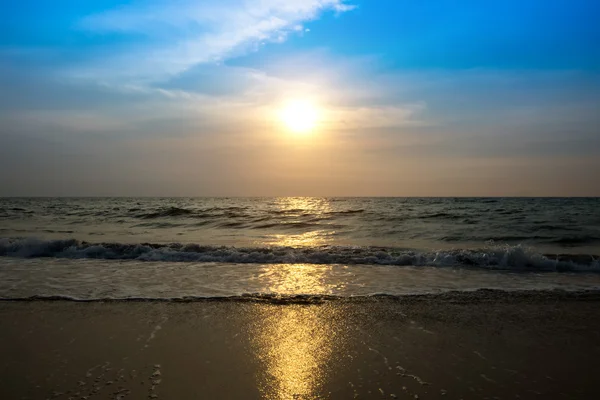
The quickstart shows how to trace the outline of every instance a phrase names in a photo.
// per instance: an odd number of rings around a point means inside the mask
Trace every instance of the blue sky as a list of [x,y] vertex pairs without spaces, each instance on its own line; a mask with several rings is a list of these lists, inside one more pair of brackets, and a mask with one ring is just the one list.
[[[235,0],[65,1],[29,0],[0,4],[0,144],[0,195],[394,195],[398,196],[511,195],[600,195],[600,115],[600,26],[593,21],[600,10],[600,3],[591,0],[451,1]],[[287,100],[310,100],[321,112],[320,124],[310,135],[295,137],[273,115]]]

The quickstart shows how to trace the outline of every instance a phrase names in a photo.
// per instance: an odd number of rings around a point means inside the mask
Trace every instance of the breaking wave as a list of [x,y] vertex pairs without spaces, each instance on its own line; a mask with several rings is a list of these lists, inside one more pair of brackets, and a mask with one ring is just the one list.
[[139,244],[109,243],[92,243],[75,240],[0,239],[0,256],[28,258],[48,257],[78,259],[95,259],[179,262],[265,263],[272,264],[355,264],[409,266],[461,267],[526,271],[543,271],[600,272],[600,258],[592,255],[545,255],[523,246],[491,245],[478,249],[463,249],[439,251],[422,251],[375,247],[322,246],[318,247],[251,247],[245,248],[178,243],[164,244],[143,243]]

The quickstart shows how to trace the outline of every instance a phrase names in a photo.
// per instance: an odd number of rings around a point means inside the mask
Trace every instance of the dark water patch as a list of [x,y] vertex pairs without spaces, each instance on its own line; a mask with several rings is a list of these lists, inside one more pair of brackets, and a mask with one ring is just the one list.
[[86,210],[82,211],[74,211],[66,213],[65,214],[65,215],[70,217],[74,216],[79,217],[87,217],[91,215],[92,215],[90,211]]
[[416,216],[415,218],[418,219],[457,219],[464,218],[464,216],[444,212],[440,212],[438,213],[428,214]]
[[[221,217],[228,218],[246,218],[248,214],[237,212],[232,211],[228,211],[222,214]],[[210,216],[210,214],[205,216]]]
[[18,207],[14,207],[8,209],[4,211],[5,210],[0,211],[0,213],[5,214],[10,216],[11,212],[13,213],[11,214],[17,214],[14,216],[21,215],[19,216],[28,215],[34,215],[35,211],[22,208]]
[[243,228],[247,227],[247,224],[243,222],[238,222],[232,221],[234,222],[227,222],[221,223],[216,225],[216,227],[223,228]]
[[161,229],[178,227],[182,226],[182,224],[160,221],[156,221],[158,222],[149,222],[133,225],[133,228],[141,227],[146,228],[152,228]]
[[511,221],[524,221],[528,219],[529,218],[528,216],[521,213],[522,214],[512,214],[508,220]]
[[476,199],[477,202],[480,202],[485,204],[496,203],[497,203],[502,200],[498,199]]
[[256,223],[261,222],[268,221],[273,219],[273,217],[269,216],[262,216],[264,217],[255,218],[249,221],[252,223]]
[[350,210],[334,211],[327,212],[324,214],[333,215],[344,215],[361,214],[365,212],[365,210],[363,209],[348,209]]
[[199,227],[206,226],[212,224],[213,221],[208,219],[205,220],[196,222],[195,222],[189,225],[190,226]]
[[537,225],[536,224],[535,229],[539,230],[556,231],[579,231],[580,229],[563,225]]
[[225,214],[220,213],[200,212],[187,216],[195,220],[209,220],[213,219],[226,218]]
[[278,223],[266,223],[268,224],[263,224],[252,226],[251,229],[257,229],[255,230],[262,229],[268,229],[280,226],[282,224]]
[[138,215],[139,218],[148,219],[170,217],[187,216],[191,215],[195,212],[189,209],[174,207],[170,207],[168,208],[162,209],[155,212],[144,214]]
[[372,217],[373,222],[374,221],[380,221],[389,223],[394,222],[402,222],[407,220],[411,218],[409,216],[403,215],[392,216],[386,215],[376,217]]
[[398,237],[402,237],[400,236],[406,233],[406,230],[398,229],[392,229],[382,232],[387,235],[392,235]]
[[482,235],[480,236],[465,234],[463,235],[449,235],[441,237],[441,240],[448,242],[475,242],[508,243],[512,243],[516,242],[521,243],[536,241],[545,241],[552,240],[553,236],[535,235],[509,235],[487,236]]
[[583,235],[585,236],[566,236],[550,240],[548,242],[564,245],[578,245],[589,244],[594,243],[600,241],[600,237]]
[[523,210],[513,209],[498,209],[489,211],[496,213],[500,215],[509,215],[518,214],[523,212]]
[[211,207],[199,210],[201,211],[199,212],[239,212],[249,210],[249,206],[226,206],[222,207]]

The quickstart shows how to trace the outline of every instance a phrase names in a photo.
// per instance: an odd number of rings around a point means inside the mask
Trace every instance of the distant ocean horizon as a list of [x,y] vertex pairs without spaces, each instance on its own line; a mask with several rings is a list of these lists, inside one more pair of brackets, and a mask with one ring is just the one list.
[[0,297],[63,296],[83,299],[98,298],[232,296],[254,294],[296,295],[301,294],[350,296],[380,294],[394,295],[488,288],[504,290],[555,289],[578,290],[600,288],[600,198],[506,197],[332,197],[176,197],[160,198],[138,197],[39,198],[0,198]]

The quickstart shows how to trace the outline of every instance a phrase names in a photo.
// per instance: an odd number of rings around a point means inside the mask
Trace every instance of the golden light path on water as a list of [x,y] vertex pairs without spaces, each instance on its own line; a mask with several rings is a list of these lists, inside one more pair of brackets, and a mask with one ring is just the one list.
[[[257,277],[260,282],[264,282],[268,292],[284,295],[319,294],[330,294],[342,286],[333,284],[326,276],[334,266],[326,264],[280,264],[278,265],[265,265]],[[281,198],[276,200],[280,212],[293,215],[309,212],[317,220],[326,218],[328,213],[332,211],[329,200],[314,198]],[[322,230],[317,230],[294,235],[276,234],[270,235],[265,244],[286,247],[309,247],[313,248],[328,244],[329,240],[328,234],[324,234]]]
[[[290,224],[299,224],[303,223],[301,218],[302,214],[310,214],[315,222],[326,220],[332,209],[329,199],[289,197],[286,198],[279,198],[276,200],[277,212],[284,214],[290,219]],[[332,230],[315,229],[299,234],[272,234],[267,236],[264,241],[258,244],[273,246],[296,247],[314,247],[328,244],[333,242],[333,236],[336,232]],[[299,219],[292,219],[295,215]]]
[[[291,304],[285,307],[274,306],[257,309],[258,315],[256,319],[254,342],[258,358],[264,366],[264,370],[258,378],[260,383],[259,388],[265,399],[315,399],[327,375],[326,365],[330,360],[334,347],[341,344],[336,335],[331,313],[333,309],[323,312],[323,308],[318,308],[303,304]],[[268,292],[284,295],[331,293],[332,288],[325,284],[325,275],[331,266],[308,264],[265,265],[257,279],[268,283]],[[332,209],[326,199],[285,198],[278,201],[280,211],[290,214],[306,212],[322,217]],[[299,247],[324,245],[328,241],[318,230],[297,235],[272,235],[269,239],[270,245]]]

